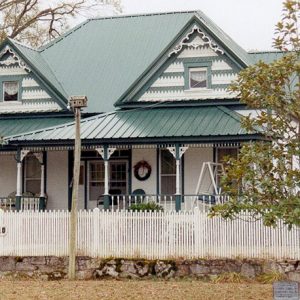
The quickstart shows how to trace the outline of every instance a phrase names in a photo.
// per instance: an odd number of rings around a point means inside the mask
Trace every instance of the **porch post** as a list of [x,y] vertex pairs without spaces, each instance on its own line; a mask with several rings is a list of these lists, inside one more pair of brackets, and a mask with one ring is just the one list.
[[16,209],[18,212],[21,208],[22,189],[22,162],[23,160],[29,152],[29,150],[22,150],[18,149],[17,156],[17,177],[16,196]]
[[108,145],[104,145],[103,148],[96,148],[95,150],[99,153],[102,158],[104,162],[104,193],[103,195],[104,199],[103,203],[104,205],[104,209],[109,209],[110,204],[109,185],[109,159],[110,157],[116,149],[117,148],[109,148]]
[[180,174],[181,158],[184,153],[188,148],[189,147],[180,147],[180,145],[176,143],[175,148],[173,147],[168,148],[168,149],[173,155],[176,160],[176,183],[175,202],[175,208],[177,212],[181,210],[181,206],[182,196],[180,184]]

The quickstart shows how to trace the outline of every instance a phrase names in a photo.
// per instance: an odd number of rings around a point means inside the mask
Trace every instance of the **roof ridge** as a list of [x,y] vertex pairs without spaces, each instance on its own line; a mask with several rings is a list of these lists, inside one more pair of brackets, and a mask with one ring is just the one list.
[[55,38],[51,41],[42,46],[37,49],[38,52],[42,52],[47,49],[54,45],[55,44],[59,42],[69,35],[81,28],[91,21],[93,19],[88,19],[82,22],[81,22],[77,25],[68,30],[56,38]]
[[38,52],[39,52],[38,50],[28,45],[22,43],[12,38],[9,38],[7,39],[14,43],[18,45],[33,51]]
[[89,18],[75,26],[58,37],[54,39],[48,43],[42,46],[37,49],[38,52],[42,52],[46,50],[55,44],[59,42],[65,38],[69,35],[80,29],[87,24],[92,21],[104,20],[121,19],[129,18],[146,17],[157,16],[162,15],[166,15],[185,14],[192,13],[196,14],[201,10],[186,10],[184,11],[178,11],[164,12],[144,13],[116,15],[110,16],[101,16],[93,18]]
[[164,15],[181,14],[196,13],[200,11],[198,10],[186,10],[182,11],[178,10],[179,11],[172,11],[160,12],[142,13],[126,14],[122,14],[110,16],[101,16],[87,19],[90,20],[101,20],[110,19],[127,18],[142,17],[153,16]]

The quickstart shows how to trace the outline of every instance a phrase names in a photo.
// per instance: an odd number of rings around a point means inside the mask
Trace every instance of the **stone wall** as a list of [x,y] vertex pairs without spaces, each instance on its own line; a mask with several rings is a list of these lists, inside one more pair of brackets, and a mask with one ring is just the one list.
[[[155,277],[164,279],[191,277],[208,280],[213,279],[223,273],[238,273],[247,278],[254,279],[262,274],[275,273],[282,274],[288,279],[300,282],[300,262],[291,260],[281,261],[247,260],[235,260],[223,259],[213,260],[205,259],[189,261],[185,260],[180,261],[168,260],[161,261],[152,260],[104,259],[85,257],[77,257],[77,278],[82,280],[99,279],[110,277],[115,278],[145,279]],[[57,280],[66,278],[68,270],[68,257],[0,257],[0,277],[29,278],[37,278],[47,280]]]

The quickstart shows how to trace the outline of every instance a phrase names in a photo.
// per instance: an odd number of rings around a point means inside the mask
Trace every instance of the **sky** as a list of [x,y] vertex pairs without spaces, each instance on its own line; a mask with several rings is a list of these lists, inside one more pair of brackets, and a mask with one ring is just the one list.
[[282,0],[184,0],[122,0],[123,12],[125,14],[147,13],[173,11],[197,10],[201,10],[229,35],[241,46],[246,50],[268,50],[272,49],[272,39],[274,35],[275,24],[280,20],[282,11]]

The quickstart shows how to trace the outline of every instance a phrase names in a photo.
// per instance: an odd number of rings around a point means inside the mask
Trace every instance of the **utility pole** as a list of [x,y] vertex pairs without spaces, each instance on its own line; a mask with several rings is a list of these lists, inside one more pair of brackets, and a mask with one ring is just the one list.
[[81,146],[80,126],[81,114],[81,108],[87,107],[87,98],[84,96],[72,96],[69,101],[69,107],[74,111],[75,119],[75,136],[74,159],[73,177],[72,196],[71,211],[69,229],[69,269],[68,276],[69,280],[76,280],[76,261],[77,227],[78,203],[78,192],[79,184],[80,168]]

